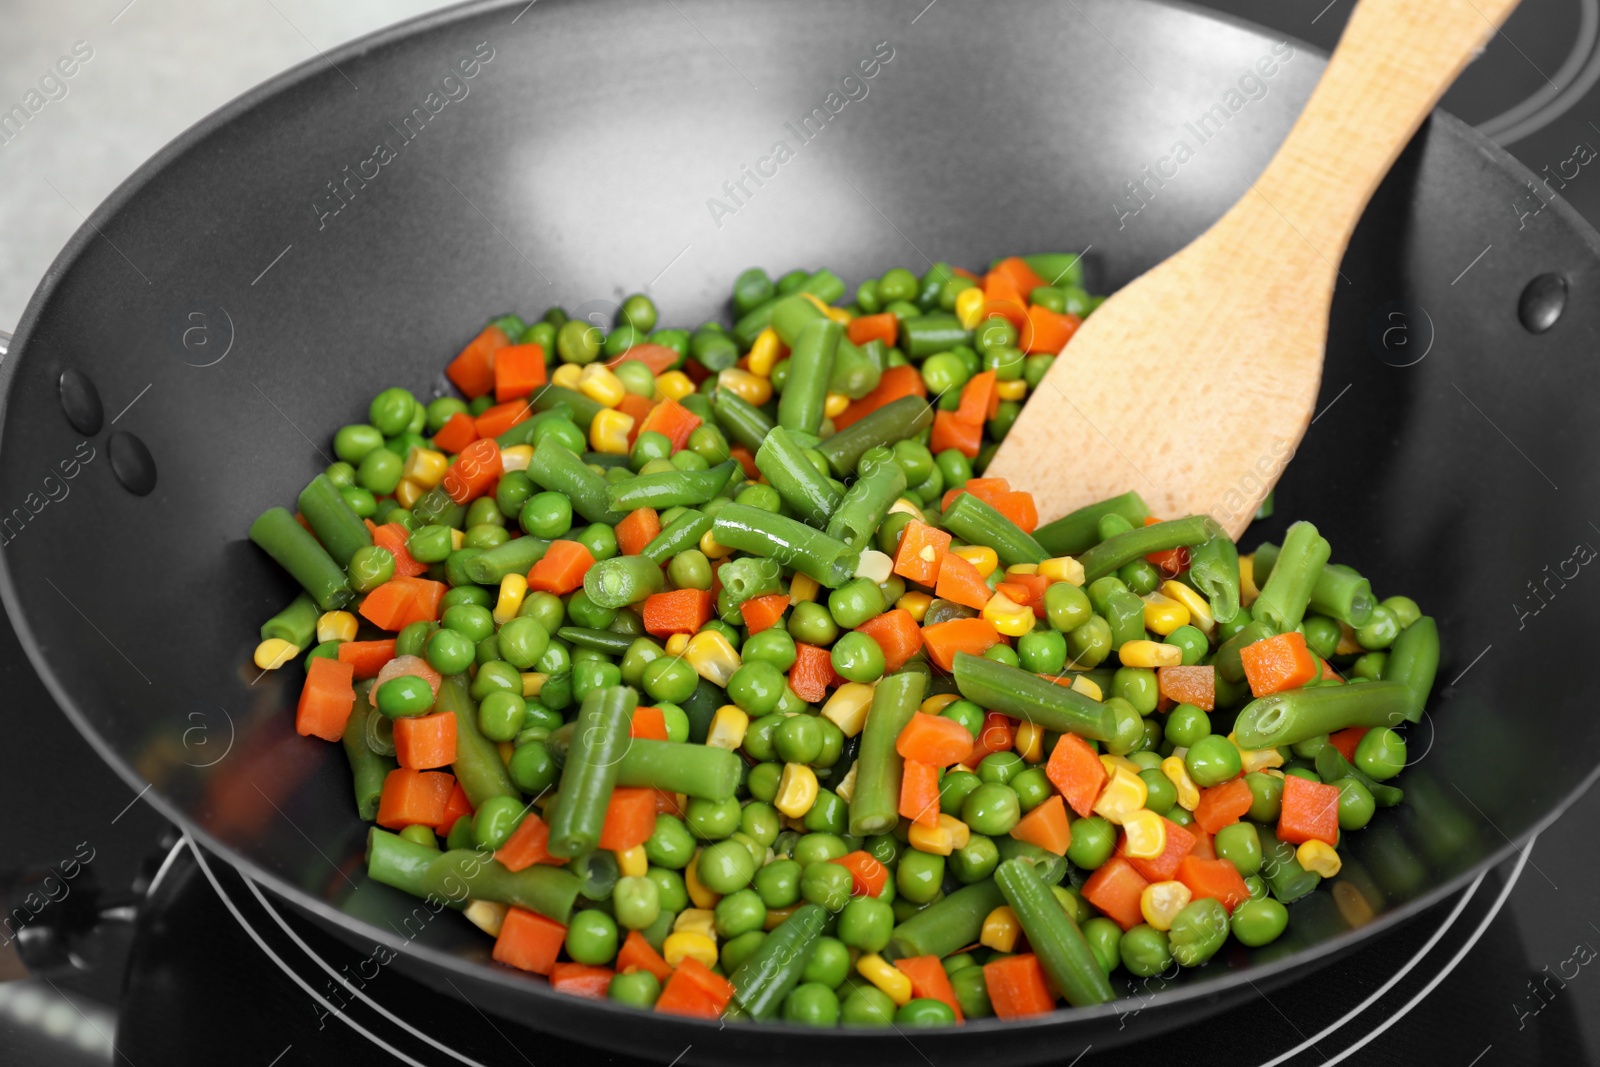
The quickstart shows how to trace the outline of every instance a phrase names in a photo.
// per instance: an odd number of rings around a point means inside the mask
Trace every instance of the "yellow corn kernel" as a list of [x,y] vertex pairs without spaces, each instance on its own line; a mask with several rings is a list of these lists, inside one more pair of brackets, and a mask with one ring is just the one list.
[[1189,774],[1185,762],[1181,757],[1174,755],[1161,760],[1160,768],[1163,774],[1173,785],[1176,791],[1178,805],[1191,813],[1199,804],[1199,789]]
[[715,685],[726,688],[728,681],[741,662],[739,655],[721,632],[714,630],[708,630],[692,635],[684,654],[685,658],[701,677]]
[[656,378],[656,387],[665,396],[676,401],[696,391],[696,387],[691,379],[681,371],[672,370],[664,373]]
[[847,804],[851,801],[856,780],[856,774],[859,764],[853,762],[849,770],[834,789],[835,793]]
[[1103,701],[1104,697],[1102,688],[1093,680],[1084,675],[1078,675],[1074,679],[1070,688],[1097,701]]
[[1240,591],[1240,601],[1242,607],[1249,607],[1260,594],[1254,580],[1253,555],[1239,557]]
[[427,490],[419,483],[403,477],[396,485],[394,493],[396,502],[399,506],[407,508],[413,507]]
[[769,932],[773,930],[792,914],[800,906],[796,904],[786,908],[778,909],[768,908],[766,919],[762,929]]
[[908,832],[907,839],[910,846],[917,851],[942,856],[949,856],[955,847],[953,836],[947,828],[939,825],[929,826],[919,822],[913,822]]
[[850,321],[850,314],[842,308],[833,307],[811,293],[802,293],[801,295],[810,302],[828,318],[843,325]]
[[1037,574],[1039,565],[1035,564],[1024,563],[1022,564],[1014,564],[1007,567],[1005,573],[1008,578],[1013,575],[1026,576],[1032,576]]
[[856,968],[859,974],[887,995],[897,1007],[904,1006],[912,997],[912,984],[910,978],[877,953],[865,954],[857,961]]
[[791,603],[796,604],[803,602],[809,602],[814,600],[820,588],[820,584],[815,579],[803,574],[796,574],[790,584],[790,594]]
[[299,647],[286,640],[279,638],[269,638],[260,642],[256,648],[253,657],[255,665],[262,670],[275,670],[292,661],[300,651]]
[[920,520],[924,518],[918,506],[902,496],[890,507],[888,514],[905,513]]
[[627,392],[622,382],[605,364],[596,362],[585,366],[580,373],[579,382],[579,391],[606,407],[615,407]]
[[1300,866],[1325,878],[1331,878],[1338,874],[1342,866],[1342,861],[1336,849],[1322,841],[1313,839],[1303,843],[1296,849],[1296,859]]
[[814,771],[805,764],[786,763],[784,767],[773,803],[774,807],[783,814],[796,819],[802,818],[811,809],[818,795],[818,783]]
[[1039,763],[1043,758],[1043,728],[1037,724],[1029,721],[1019,723],[1015,733],[1013,749],[1026,763]]
[[[989,622],[1003,635],[1014,637],[1022,636],[1033,630],[1036,618],[1031,608],[1022,607],[1003,594],[995,592],[981,612],[982,617]],[[1127,664],[1126,658],[1122,661]]]
[[927,594],[913,591],[905,593],[895,603],[895,607],[907,611],[917,623],[921,623],[933,599]]
[[977,286],[964,290],[957,295],[954,306],[955,313],[964,330],[974,330],[982,322],[986,298],[982,289]]
[[522,694],[525,698],[538,698],[549,675],[543,673],[535,672],[521,672]]
[[533,452],[533,446],[524,444],[507,447],[501,450],[501,459],[503,471],[507,472],[516,471],[525,471],[531,463]]
[[1169,635],[1190,622],[1190,612],[1185,605],[1158,592],[1154,592],[1143,598],[1144,608],[1144,625],[1146,629],[1161,636]]
[[1280,781],[1284,780],[1285,776],[1284,772],[1278,769],[1268,769],[1259,773],[1275,778]]
[[1148,786],[1137,773],[1123,766],[1117,765],[1092,808],[1094,812],[1114,824],[1121,825],[1130,816],[1142,809],[1148,797]]
[[966,847],[970,841],[971,831],[967,824],[954,816],[941,813],[939,817],[939,824],[940,828],[950,833],[955,849],[961,849]]
[[829,393],[825,395],[824,413],[825,417],[831,419],[841,415],[850,406],[851,400],[847,395],[838,393]]
[[848,682],[839,686],[823,706],[820,715],[837,726],[846,737],[855,737],[862,731],[874,694],[873,686],[864,683]]
[[1029,387],[1025,379],[1019,378],[1012,381],[997,382],[996,392],[1000,400],[1011,401],[1019,401],[1025,399]]
[[509,909],[507,904],[483,900],[471,900],[463,910],[464,916],[477,927],[493,937],[499,937],[504,919]]
[[402,477],[410,480],[425,488],[432,488],[438,485],[449,466],[449,459],[443,452],[418,447],[411,449],[403,466]]
[[672,931],[676,933],[693,933],[715,939],[715,919],[714,910],[696,907],[684,909],[674,920]]
[[510,742],[497,742],[495,745],[497,753],[503,765],[508,767],[511,759],[515,751],[515,745]]
[[1165,823],[1161,816],[1146,808],[1141,808],[1125,817],[1122,825],[1125,836],[1125,853],[1131,858],[1150,859],[1161,855],[1165,850],[1167,842]]
[[693,959],[709,968],[716,965],[718,957],[716,942],[707,936],[699,933],[684,932],[669,934],[663,943],[663,956],[669,966],[676,968],[686,959]]
[[750,372],[763,378],[769,378],[773,369],[782,356],[784,346],[775,331],[770,327],[766,327],[758,334],[748,354],[747,361]]
[[928,715],[938,715],[950,704],[961,698],[958,693],[942,693],[928,697],[921,704],[918,710]]
[[501,580],[497,599],[492,614],[493,619],[496,624],[502,625],[516,617],[524,601],[528,588],[526,577],[520,573],[514,572],[505,575]]
[[577,390],[583,369],[578,364],[561,364],[551,374],[551,384],[570,389]]
[[601,410],[594,415],[590,429],[590,442],[595,451],[615,455],[626,455],[628,451],[628,437],[634,425],[633,417],[617,410],[607,408]]
[[771,399],[773,390],[770,381],[766,378],[736,367],[723,369],[718,375],[717,382],[719,388],[724,388],[754,406],[759,406]]
[[1140,911],[1146,922],[1155,929],[1165,932],[1169,930],[1175,918],[1192,900],[1192,892],[1180,881],[1162,881],[1147,885],[1140,895]]
[[698,543],[699,550],[710,560],[717,560],[725,558],[731,555],[734,550],[722,545],[715,540],[711,530],[707,530]]
[[1341,622],[1341,635],[1335,650],[1336,655],[1353,655],[1363,653],[1365,650],[1356,639],[1354,629],[1347,623]]
[[1013,910],[1008,905],[1002,905],[993,909],[985,918],[981,927],[980,944],[1000,952],[1012,952],[1020,935],[1020,925]]
[[1233,742],[1240,754],[1242,773],[1250,773],[1283,766],[1284,760],[1281,753],[1275,748],[1256,750],[1244,750],[1238,744],[1234,733],[1230,732],[1227,736],[1228,741]]
[[1159,592],[1166,597],[1179,603],[1187,609],[1190,616],[1189,623],[1209,636],[1215,628],[1215,619],[1208,600],[1202,595],[1188,586],[1175,580],[1168,580],[1161,585]]
[[1143,769],[1126,756],[1119,756],[1106,753],[1102,753],[1098,757],[1108,776],[1113,775],[1121,768],[1136,775]]
[[625,850],[618,850],[614,852],[618,865],[619,876],[626,877],[642,877],[646,875],[648,870],[648,857],[642,844]]
[[1182,661],[1182,651],[1178,646],[1144,639],[1127,641],[1117,651],[1123,667],[1156,668],[1167,666],[1180,666]]
[[1053,582],[1064,581],[1072,585],[1083,586],[1085,579],[1085,570],[1075,558],[1068,556],[1049,558],[1039,564],[1037,573]]
[[667,655],[676,658],[680,657],[685,653],[690,639],[690,635],[681,633],[670,635],[664,648]]
[[464,531],[452,528],[450,532],[452,547],[452,551],[459,551],[464,545]]
[[958,548],[951,549],[956,555],[964,559],[975,567],[981,577],[987,579],[998,566],[998,556],[994,549],[986,546],[963,546]]
[[683,872],[687,892],[694,907],[704,909],[714,909],[721,896],[703,885],[699,880],[697,873],[700,850],[697,849]]
[[333,641],[352,641],[356,636],[358,623],[354,615],[345,611],[329,611],[319,617],[316,628],[317,639],[319,643]]
[[749,725],[749,715],[735,705],[729,704],[721,707],[717,710],[709,727],[705,742],[705,746],[736,750],[742,744]]

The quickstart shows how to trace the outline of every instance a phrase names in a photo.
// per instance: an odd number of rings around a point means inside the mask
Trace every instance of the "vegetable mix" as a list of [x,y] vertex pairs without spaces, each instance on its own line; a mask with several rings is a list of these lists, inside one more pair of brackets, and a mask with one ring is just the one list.
[[546,976],[555,989],[675,1014],[826,1026],[943,1025],[1107,1002],[1126,979],[1206,964],[1229,939],[1259,947],[1283,934],[1294,902],[1340,871],[1340,839],[1401,800],[1405,724],[1419,720],[1439,662],[1438,628],[1405,596],[1381,600],[1306,521],[1245,557],[1208,516],[1155,517],[1133,492],[1041,525],[1031,495],[981,472],[1050,363],[1095,306],[1073,255],[1001,259],[982,277],[939,263],[921,278],[898,268],[862,284],[844,308],[845,284],[832,272],[742,273],[733,287],[733,327],[660,328],[650,299],[630,296],[609,332],[553,309],[531,325],[512,314],[492,320],[445,372],[465,399],[388,388],[333,439],[338,460],[249,533],[305,590],[263,626],[255,662],[265,670],[305,662],[296,729],[344,747],[375,881],[450,905],[492,937],[498,963]]

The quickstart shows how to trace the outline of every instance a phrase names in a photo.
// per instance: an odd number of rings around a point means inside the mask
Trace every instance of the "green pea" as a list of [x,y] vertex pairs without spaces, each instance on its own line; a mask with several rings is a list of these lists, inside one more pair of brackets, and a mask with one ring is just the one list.
[[1403,596],[1394,596],[1383,599],[1381,606],[1393,614],[1399,627],[1403,630],[1421,617],[1421,611],[1419,605],[1411,598]]
[[499,646],[502,658],[520,670],[530,670],[549,647],[550,634],[535,618],[519,616],[509,620],[501,626],[498,632]]
[[667,574],[674,587],[704,590],[710,590],[712,583],[712,573],[709,561],[700,550],[691,548],[680,552],[673,556],[668,566]]
[[370,491],[354,485],[348,485],[340,488],[340,494],[353,511],[361,518],[369,518],[376,514],[377,508],[376,499]]
[[1146,783],[1148,796],[1144,806],[1150,810],[1162,815],[1166,815],[1177,802],[1177,789],[1168,778],[1158,769],[1147,769],[1139,772],[1139,777]]
[[727,695],[734,704],[752,716],[761,716],[770,713],[777,705],[786,682],[783,673],[771,663],[759,660],[752,662],[742,662],[729,679],[727,687]]
[[508,771],[514,784],[526,794],[536,795],[553,786],[561,773],[543,742],[535,740],[517,745],[508,766]]
[[1146,560],[1139,558],[1125,565],[1118,570],[1118,576],[1136,595],[1145,596],[1155,591],[1161,584],[1163,577],[1160,571]]
[[791,859],[776,859],[757,870],[754,879],[754,889],[767,909],[788,908],[800,900],[800,881],[803,868],[799,863]]
[[339,460],[347,464],[358,465],[371,452],[382,447],[384,434],[375,427],[365,424],[353,424],[342,427],[334,436],[334,451]]
[[460,604],[445,610],[441,619],[444,628],[455,632],[476,643],[495,633],[495,624],[490,610],[477,604]]
[[352,586],[359,592],[369,592],[393,578],[395,566],[394,556],[385,548],[376,545],[358,547],[349,559],[348,572]]
[[1219,830],[1214,839],[1213,846],[1218,858],[1229,860],[1243,877],[1257,874],[1261,868],[1263,860],[1263,852],[1256,826],[1248,822],[1237,822]]
[[938,353],[925,360],[921,366],[921,372],[924,384],[931,395],[941,395],[958,392],[967,382],[971,376],[964,362],[952,353]]
[[970,732],[975,739],[980,735],[986,716],[984,710],[974,702],[962,699],[958,699],[946,705],[940,713],[941,716],[961,724]]
[[473,841],[477,847],[491,851],[502,847],[521,821],[524,813],[520,799],[502,795],[486,798],[473,816]]
[[818,795],[813,805],[804,817],[803,822],[808,831],[842,834],[848,828],[848,806],[836,793],[824,788],[819,790]]
[[1081,924],[1081,931],[1102,968],[1108,974],[1115,970],[1120,962],[1120,943],[1123,932],[1116,922],[1104,917],[1095,917],[1087,920]]
[[571,452],[580,453],[587,447],[587,441],[584,432],[571,422],[563,420],[553,420],[541,424],[534,432],[534,439],[532,443],[536,446],[547,440]]
[[[1112,635],[1109,624],[1105,619],[1097,615],[1091,615],[1086,621],[1067,632],[1068,656],[1077,669],[1091,669],[1097,666],[1109,656],[1112,650]],[[1064,588],[1077,588],[1063,582],[1052,583],[1049,589]],[[1049,594],[1047,590],[1047,614]]]
[[1288,920],[1288,909],[1273,897],[1249,900],[1236,906],[1230,922],[1232,933],[1239,942],[1249,947],[1257,947],[1270,943],[1282,934],[1286,928]]
[[1252,804],[1247,814],[1252,821],[1265,824],[1275,824],[1280,816],[1283,784],[1281,779],[1258,772],[1252,772],[1245,776],[1245,780],[1252,793]]
[[1055,676],[1061,674],[1065,666],[1067,651],[1066,637],[1055,629],[1040,630],[1036,629],[1020,637],[1017,647],[1020,667],[1041,675]]
[[1376,781],[1385,781],[1398,775],[1405,765],[1407,758],[1407,746],[1403,737],[1390,727],[1376,727],[1362,736],[1356,747],[1352,762],[1357,769]]
[[831,591],[828,597],[828,610],[837,624],[843,629],[852,629],[883,613],[887,608],[883,593],[875,582],[867,578],[856,578]]
[[[914,904],[927,904],[938,896],[943,881],[945,866],[945,857],[934,854],[908,850],[902,854],[895,876],[896,889],[899,896]],[[969,822],[973,829],[981,833],[987,832]],[[1005,789],[998,785],[984,788]],[[1015,796],[1006,791],[1011,797],[1014,806]]]
[[1168,935],[1147,924],[1141,923],[1131,928],[1123,934],[1119,944],[1119,955],[1122,965],[1136,977],[1148,978],[1157,976],[1167,970],[1173,960]]
[[604,337],[599,327],[579,319],[569,319],[561,324],[556,334],[556,352],[561,362],[581,365],[593,362],[600,354]]
[[818,718],[805,715],[787,717],[775,730],[773,739],[777,757],[787,763],[810,764],[821,754],[823,742],[823,732]]
[[984,782],[978,775],[963,769],[953,769],[945,774],[940,781],[940,801],[942,813],[958,817],[966,798]]
[[755,864],[749,852],[742,843],[732,840],[722,840],[708,846],[701,852],[696,869],[699,881],[711,891],[721,894],[730,894],[748,885],[755,872]]
[[1101,816],[1093,815],[1074,820],[1071,825],[1071,842],[1068,848],[1067,858],[1077,867],[1087,870],[1097,869],[1110,859],[1116,845],[1116,828]]
[[406,840],[431,848],[437,849],[437,839],[434,830],[427,826],[419,824],[411,824],[400,830],[398,835]]
[[1350,676],[1354,678],[1363,678],[1369,680],[1379,680],[1383,678],[1388,658],[1388,652],[1370,652],[1357,657],[1350,669]]
[[831,1028],[838,1024],[840,1013],[840,1004],[837,996],[830,986],[816,982],[805,982],[795,987],[786,997],[782,1007],[782,1018],[786,1022],[798,1025],[821,1028]]
[[1006,784],[1011,781],[1026,769],[1026,765],[1019,755],[1011,751],[989,753],[978,763],[977,774],[982,782]]
[[596,561],[612,558],[620,553],[613,528],[603,523],[595,523],[586,527],[571,538],[587,548]]
[[1182,654],[1182,665],[1191,666],[1199,664],[1210,651],[1210,646],[1205,634],[1195,627],[1186,624],[1175,630],[1164,639],[1164,643],[1178,647]]
[[465,414],[468,409],[466,402],[454,397],[439,397],[429,402],[425,409],[425,429],[429,435],[436,434],[455,414]]
[[1009,785],[1018,796],[1021,810],[1027,812],[1048,800],[1053,795],[1054,791],[1043,766],[1031,766],[1024,769],[1009,781]]
[[801,895],[807,902],[817,904],[832,912],[839,912],[850,900],[853,881],[849,870],[838,864],[827,862],[815,862],[803,868],[800,885]]
[[1156,673],[1153,669],[1120,667],[1113,676],[1111,687],[1111,695],[1128,701],[1141,716],[1148,715],[1154,712],[1160,696]]
[[685,881],[679,871],[651,864],[647,869],[646,877],[656,883],[662,912],[675,913],[680,912],[690,904]]
[[1123,697],[1113,696],[1105,699],[1104,704],[1114,714],[1115,730],[1113,737],[1105,743],[1106,751],[1114,755],[1126,755],[1142,747],[1145,735],[1145,721],[1133,705]]
[[635,1007],[648,1009],[653,1006],[660,994],[660,982],[652,972],[641,969],[624,974],[618,974],[613,977],[607,987],[607,998]]
[[947,865],[958,881],[964,884],[972,884],[990,876],[999,863],[998,848],[990,837],[979,834],[970,834],[966,845],[953,851],[948,858]]
[[893,910],[889,904],[877,898],[868,896],[858,896],[851,899],[838,914],[837,936],[844,944],[865,953],[876,953],[887,947],[894,924]]
[[677,658],[662,658],[647,665],[642,676],[642,683],[646,692],[653,700],[677,704],[683,703],[694,693],[700,677],[687,661]]
[[775,514],[783,508],[782,498],[772,486],[759,483],[747,483],[734,497],[736,503]]
[[1188,749],[1184,757],[1185,766],[1196,785],[1205,788],[1223,784],[1238,776],[1241,770],[1241,761],[1238,749],[1226,737],[1211,734],[1201,739]]
[[480,524],[467,528],[463,538],[463,547],[470,549],[489,550],[505,543],[510,535],[504,528],[490,524]]
[[460,604],[471,604],[488,609],[493,607],[495,598],[488,589],[474,584],[466,584],[448,590],[440,601],[440,611],[444,612]]
[[1334,783],[1340,790],[1340,798],[1338,804],[1338,819],[1341,830],[1357,830],[1367,826],[1375,813],[1375,803],[1372,793],[1364,783],[1354,778],[1343,778]]
[[406,431],[415,413],[416,401],[410,392],[401,388],[389,388],[378,394],[371,403],[369,409],[369,423],[385,437],[391,437]]
[[729,837],[738,829],[740,816],[740,805],[736,799],[714,800],[692,796],[686,805],[685,818],[688,826],[695,835],[704,840],[716,841]]
[[1228,913],[1220,901],[1212,898],[1199,898],[1184,907],[1173,920],[1168,937],[1174,960],[1182,967],[1200,966],[1212,957],[1226,941],[1230,929]]
[[678,870],[686,866],[693,856],[695,845],[694,837],[680,819],[668,814],[657,814],[653,832],[644,845],[649,862],[659,867]]
[[600,910],[587,909],[576,913],[571,918],[568,926],[565,944],[567,953],[575,962],[593,965],[609,964],[616,955],[618,939],[617,923],[611,916]]
[[863,633],[853,631],[840,637],[831,650],[831,660],[834,672],[849,681],[866,683],[875,681],[882,677],[886,664],[882,648],[874,639]]
[[409,624],[400,631],[396,638],[395,656],[423,656],[430,637],[438,628],[438,624],[430,621],[421,621]]
[[425,714],[433,707],[435,697],[432,688],[425,680],[414,675],[402,675],[390,679],[377,688],[374,701],[379,711],[390,718],[409,717]]
[[1325,616],[1311,614],[1306,616],[1298,628],[1305,637],[1308,645],[1315,653],[1325,659],[1331,659],[1340,640],[1342,631],[1339,622]]
[[1211,733],[1210,719],[1205,711],[1192,704],[1183,703],[1176,706],[1168,713],[1165,728],[1165,740],[1174,746],[1187,748],[1192,746]]
[[1363,648],[1372,651],[1387,649],[1394,641],[1400,631],[1400,625],[1397,615],[1381,603],[1373,611],[1366,624],[1355,629],[1356,642]]
[[962,808],[962,820],[974,832],[992,837],[1008,834],[1020,818],[1020,804],[1016,793],[1005,785],[993,782],[984,782],[965,799]]
[[1018,654],[1008,645],[1000,644],[991,647],[982,654],[984,658],[1010,666],[1015,667],[1020,666]]
[[453,550],[453,542],[450,527],[435,524],[424,526],[410,534],[407,540],[407,550],[414,559],[423,563],[439,563],[447,559]]
[[989,997],[982,967],[973,966],[956,972],[951,977],[952,989],[966,1019],[975,1019],[991,1017],[994,1013]]
[[619,878],[612,892],[612,903],[617,925],[630,930],[643,930],[655,922],[660,912],[660,894],[657,884],[645,876],[629,876]]
[[797,657],[795,639],[786,631],[776,628],[770,628],[750,636],[745,642],[740,654],[743,663],[761,662],[770,664],[780,672],[786,672],[792,667]]
[[788,626],[788,631],[796,641],[819,646],[829,646],[839,637],[839,627],[825,606],[812,602],[803,602],[794,606]]
[[752,797],[759,801],[770,804],[775,798],[782,772],[782,765],[774,763],[764,762],[750,769],[746,785]]
[[806,868],[815,863],[827,862],[842,857],[851,850],[839,835],[829,832],[804,834],[796,843],[793,858]]
[[486,738],[495,742],[507,742],[513,740],[522,729],[527,710],[527,702],[519,693],[501,691],[489,694],[480,705],[478,713],[479,728]]
[[469,692],[475,700],[483,701],[491,692],[504,691],[520,694],[522,690],[521,673],[505,661],[491,661],[480,665]]
[[379,448],[367,453],[357,467],[357,480],[360,486],[378,495],[388,495],[392,493],[399,482],[403,472],[403,460],[387,449]]
[[895,1024],[918,1028],[924,1028],[952,1025],[956,1022],[953,1010],[942,1001],[930,998],[915,998],[898,1008],[894,1017]]

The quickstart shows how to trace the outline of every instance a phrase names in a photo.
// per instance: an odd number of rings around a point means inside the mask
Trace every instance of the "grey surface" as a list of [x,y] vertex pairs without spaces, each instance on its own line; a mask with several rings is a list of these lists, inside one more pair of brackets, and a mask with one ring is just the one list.
[[284,69],[387,24],[449,4],[438,0],[190,0],[8,0],[0,9],[0,116],[20,104],[76,42],[86,42],[93,54],[49,101],[16,134],[13,127],[0,134],[0,329],[13,330],[31,292],[82,220],[137,166],[190,125],[245,90]]

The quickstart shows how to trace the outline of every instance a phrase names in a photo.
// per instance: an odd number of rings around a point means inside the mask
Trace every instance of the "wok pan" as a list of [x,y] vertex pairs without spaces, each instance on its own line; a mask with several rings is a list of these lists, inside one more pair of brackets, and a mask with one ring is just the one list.
[[1304,48],[1187,8],[1138,0],[851,5],[840,0],[780,0],[749,7],[714,0],[470,3],[378,34],[284,74],[192,128],[129,179],[71,240],[31,300],[0,374],[0,592],[26,650],[61,706],[113,768],[199,841],[352,943],[396,946],[395,965],[488,1012],[634,1054],[731,1063],[757,1055],[816,1062],[972,1057],[1008,1064],[1135,1038],[1284,980],[1413,914],[1519,846],[1594,779],[1600,728],[1578,635],[1594,632],[1590,564],[1600,534],[1600,470],[1570,443],[1595,406],[1597,235],[1562,203],[1528,216],[1524,168],[1446,114],[1432,117],[1376,196],[1346,255],[1335,299],[1320,414],[1277,490],[1277,513],[1244,542],[1279,536],[1286,518],[1311,517],[1383,595],[1405,591],[1438,617],[1447,650],[1430,717],[1413,729],[1405,803],[1350,840],[1344,874],[1293,909],[1285,938],[1253,954],[1238,948],[1199,971],[1127,988],[1141,1012],[1131,1023],[1119,1003],[1011,1024],[980,1022],[914,1045],[898,1035],[716,1027],[552,995],[541,981],[488,964],[489,939],[452,918],[431,922],[410,898],[366,881],[343,753],[292,732],[298,669],[260,675],[248,665],[259,621],[291,598],[291,582],[244,539],[249,521],[326,464],[329,435],[390,383],[425,391],[488,314],[550,306],[607,315],[624,293],[648,288],[672,325],[715,317],[738,269],[830,266],[853,282],[932,256],[972,266],[1013,251],[1089,249],[1097,290],[1113,289],[1176,250],[1231,204],[1270,157],[1323,65]]

